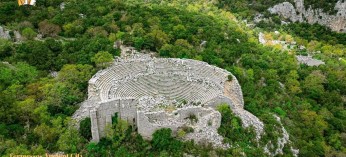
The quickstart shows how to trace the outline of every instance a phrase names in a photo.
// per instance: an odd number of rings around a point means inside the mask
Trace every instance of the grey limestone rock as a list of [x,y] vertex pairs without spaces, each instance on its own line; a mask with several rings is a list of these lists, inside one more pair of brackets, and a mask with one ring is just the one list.
[[335,15],[331,15],[327,13],[323,12],[323,10],[321,9],[312,9],[311,5],[309,8],[305,8],[304,4],[304,0],[295,0],[295,4],[292,4],[288,2],[284,2],[276,5],[268,9],[269,12],[273,14],[278,14],[283,17],[289,19],[293,22],[306,22],[312,24],[317,23],[324,26],[331,28],[331,30],[338,32],[346,32],[346,1],[344,2],[340,0],[337,2],[334,9],[338,11]]
[[325,62],[323,62],[323,61],[312,58],[312,56],[308,55],[310,56],[307,56],[297,55],[296,58],[297,59],[299,63],[308,65],[309,66],[317,66],[325,64]]
[[23,37],[22,36],[18,31],[14,31],[14,33],[15,41],[18,42],[23,41]]
[[0,27],[0,38],[5,39],[11,39],[10,35],[8,30],[5,30],[1,25]]
[[[283,150],[284,146],[292,142],[290,141],[289,136],[289,135],[287,131],[283,126],[281,122],[281,118],[276,115],[273,115],[276,120],[279,124],[281,128],[282,136],[283,137],[279,137],[276,142],[277,142],[277,148],[273,151],[275,152],[271,152],[270,153],[269,148],[273,149],[274,147],[270,140],[269,142],[264,149],[267,154],[271,156],[283,155],[284,154]],[[295,149],[291,146],[290,145],[290,149],[293,155],[293,156],[297,157],[299,153],[299,149]]]

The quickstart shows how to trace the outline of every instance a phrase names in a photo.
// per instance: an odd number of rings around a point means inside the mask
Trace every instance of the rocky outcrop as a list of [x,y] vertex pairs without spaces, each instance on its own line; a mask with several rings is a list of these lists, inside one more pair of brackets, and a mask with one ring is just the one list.
[[23,37],[22,36],[18,31],[14,31],[14,33],[15,41],[18,42],[23,41]]
[[3,39],[11,39],[10,35],[8,30],[6,30],[2,27],[0,25],[0,38]]
[[310,56],[306,56],[298,55],[296,57],[298,62],[301,64],[305,64],[309,66],[316,66],[323,65],[326,63],[324,62],[323,61],[312,58],[312,56],[308,55]]
[[[18,42],[23,41],[23,38],[19,31],[14,30],[14,31],[3,28],[5,27],[0,26],[0,39],[5,39],[9,40],[13,39],[11,40]],[[11,38],[10,31],[14,32],[13,33]]]
[[[290,138],[289,140],[289,135],[287,131],[283,126],[281,122],[281,118],[276,115],[273,115],[276,120],[279,124],[281,128],[282,136],[283,137],[279,137],[276,142],[277,142],[277,146],[275,149],[274,146],[271,142],[271,141],[267,144],[264,150],[268,155],[273,156],[282,155],[284,154],[283,150],[285,146],[286,145],[291,143]],[[297,157],[299,153],[299,149],[294,149],[291,145],[290,148],[291,152],[294,157]],[[270,149],[274,149],[274,151],[272,152],[268,150]]]
[[304,0],[294,0],[295,4],[292,4],[288,2],[284,2],[276,5],[268,9],[270,13],[274,14],[278,14],[283,17],[289,19],[293,22],[306,22],[310,24],[314,24],[317,23],[324,26],[328,27],[332,30],[338,32],[346,32],[346,2],[338,1],[336,4],[334,9],[338,12],[334,15],[330,15],[322,10],[323,9],[314,9],[310,6],[309,8],[305,8],[304,4]]

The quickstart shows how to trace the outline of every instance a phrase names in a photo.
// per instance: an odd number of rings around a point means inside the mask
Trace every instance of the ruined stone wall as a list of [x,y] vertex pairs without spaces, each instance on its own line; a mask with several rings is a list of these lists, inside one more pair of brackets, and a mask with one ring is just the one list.
[[228,97],[222,96],[218,96],[220,97],[217,97],[213,99],[206,104],[206,106],[211,107],[217,109],[217,106],[221,104],[226,103],[226,104],[230,105],[230,106],[232,110],[235,106],[235,103],[230,99]]
[[76,126],[78,130],[79,127],[79,122],[88,117],[90,117],[90,111],[95,108],[95,107],[98,103],[99,102],[92,99],[87,99],[89,100],[86,100],[80,104],[80,108],[73,114],[72,118],[73,118],[75,122],[75,126]]
[[100,138],[99,129],[97,115],[97,111],[95,109],[91,109],[89,114],[91,121],[91,125],[92,141],[95,142],[99,142]]
[[[107,124],[111,124],[112,122],[112,116],[114,116],[114,114],[120,111],[119,106],[119,100],[115,100],[108,102],[99,104],[98,108],[96,108],[97,127],[99,132],[99,136],[102,137],[105,135],[105,128]],[[92,120],[95,117],[91,117]]]
[[92,124],[92,128],[91,129],[92,133],[93,141],[98,142],[100,138],[105,136],[105,130],[106,126],[112,124],[112,116],[114,116],[117,112],[120,119],[126,120],[130,124],[135,124],[136,114],[137,110],[136,107],[137,101],[136,101],[132,99],[125,99],[123,100],[113,100],[106,102],[100,103],[95,107],[90,109],[90,116]]
[[[188,127],[193,128],[194,131],[191,133],[187,133],[184,139],[187,140],[193,140],[196,142],[203,142],[207,141],[212,144],[216,147],[229,147],[222,142],[223,138],[217,133],[217,129],[221,126],[221,114],[217,111],[211,108],[207,108],[199,106],[189,106],[191,107],[181,108],[176,110],[171,113],[168,113],[163,111],[146,113],[142,111],[138,111],[137,115],[138,123],[137,121],[138,129],[138,133],[142,135],[146,139],[151,139],[154,132],[159,129],[164,128],[170,128],[175,136],[178,130],[184,127]],[[192,115],[196,116],[196,120],[191,120],[189,117]]]
[[120,118],[127,121],[129,124],[134,125],[136,124],[137,111],[137,107],[138,101],[132,100],[134,99],[130,99],[128,100],[122,100],[118,103],[120,104],[119,109],[120,109],[119,114]]
[[[178,126],[166,124],[162,125],[159,125],[151,122],[149,122],[153,120],[149,118],[144,111],[138,111],[137,114],[137,123],[138,133],[141,134],[142,137],[149,140],[152,138],[152,134],[157,130],[164,128],[170,128],[174,134],[178,129]],[[154,114],[156,118],[161,118],[166,117],[165,113],[163,112],[158,112]]]

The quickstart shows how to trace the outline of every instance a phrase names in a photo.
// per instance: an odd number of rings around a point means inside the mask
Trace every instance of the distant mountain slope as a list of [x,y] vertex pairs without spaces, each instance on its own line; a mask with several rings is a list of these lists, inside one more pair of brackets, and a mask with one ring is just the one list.
[[327,12],[325,12],[323,8],[317,8],[313,9],[311,6],[307,7],[304,4],[304,0],[295,0],[295,3],[284,2],[276,5],[270,8],[269,9],[270,13],[277,14],[278,14],[283,17],[289,19],[293,22],[306,22],[310,24],[314,24],[317,23],[321,25],[326,26],[333,30],[334,31],[341,32],[345,32],[346,30],[346,2],[339,1],[335,3],[334,10],[337,14],[330,14]]
[[272,17],[275,13],[293,22],[306,22],[310,24],[314,24],[316,23],[328,27],[332,30],[338,32],[345,32],[346,22],[346,3],[342,0],[332,0],[328,1],[322,0],[318,1],[314,0],[276,0],[272,1],[258,0],[259,1],[249,0],[233,1],[227,0],[219,3],[219,7],[229,10],[233,12],[237,12],[240,16],[245,17],[254,17],[259,14],[263,14],[267,17]]

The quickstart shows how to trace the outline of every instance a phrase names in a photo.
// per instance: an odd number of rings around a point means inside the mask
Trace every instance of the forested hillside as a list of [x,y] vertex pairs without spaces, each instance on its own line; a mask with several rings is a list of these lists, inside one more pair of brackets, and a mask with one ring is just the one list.
[[[12,154],[42,154],[62,151],[66,153],[80,153],[87,156],[181,156],[185,155],[206,156],[269,156],[263,149],[268,143],[273,143],[272,153],[278,146],[276,140],[282,136],[281,126],[273,115],[279,116],[290,137],[290,143],[285,145],[282,156],[293,156],[291,148],[299,149],[299,156],[346,156],[346,59],[345,34],[335,33],[319,25],[296,24],[287,25],[283,27],[275,24],[249,27],[242,20],[259,10],[252,7],[264,8],[277,1],[230,1],[174,0],[170,1],[146,0],[37,0],[37,6],[18,6],[16,0],[0,0],[0,26],[10,31],[11,39],[0,39],[0,156]],[[71,126],[71,116],[78,108],[78,104],[87,98],[87,85],[90,78],[115,56],[119,56],[120,50],[113,47],[114,42],[119,40],[139,50],[145,49],[157,52],[160,57],[190,58],[207,62],[232,72],[238,79],[244,95],[245,109],[257,116],[265,125],[265,131],[260,141],[255,141],[254,130],[241,128],[241,121],[226,107],[222,106],[218,109],[222,115],[222,122],[219,132],[232,147],[226,150],[213,148],[208,144],[198,145],[191,141],[181,142],[178,137],[172,137],[170,129],[163,129],[154,133],[152,141],[146,141],[125,122],[119,119],[114,121],[110,134],[98,143],[90,143],[90,134],[84,133],[90,126],[87,120],[82,123],[80,131]],[[295,40],[297,45],[307,48],[285,49],[279,46],[263,45],[258,42],[258,32],[266,32],[272,39]],[[324,61],[324,65],[310,67],[304,64],[298,64],[295,54],[311,54]],[[282,36],[269,32],[275,30],[282,32]],[[14,32],[19,32],[22,37],[17,39]]]

